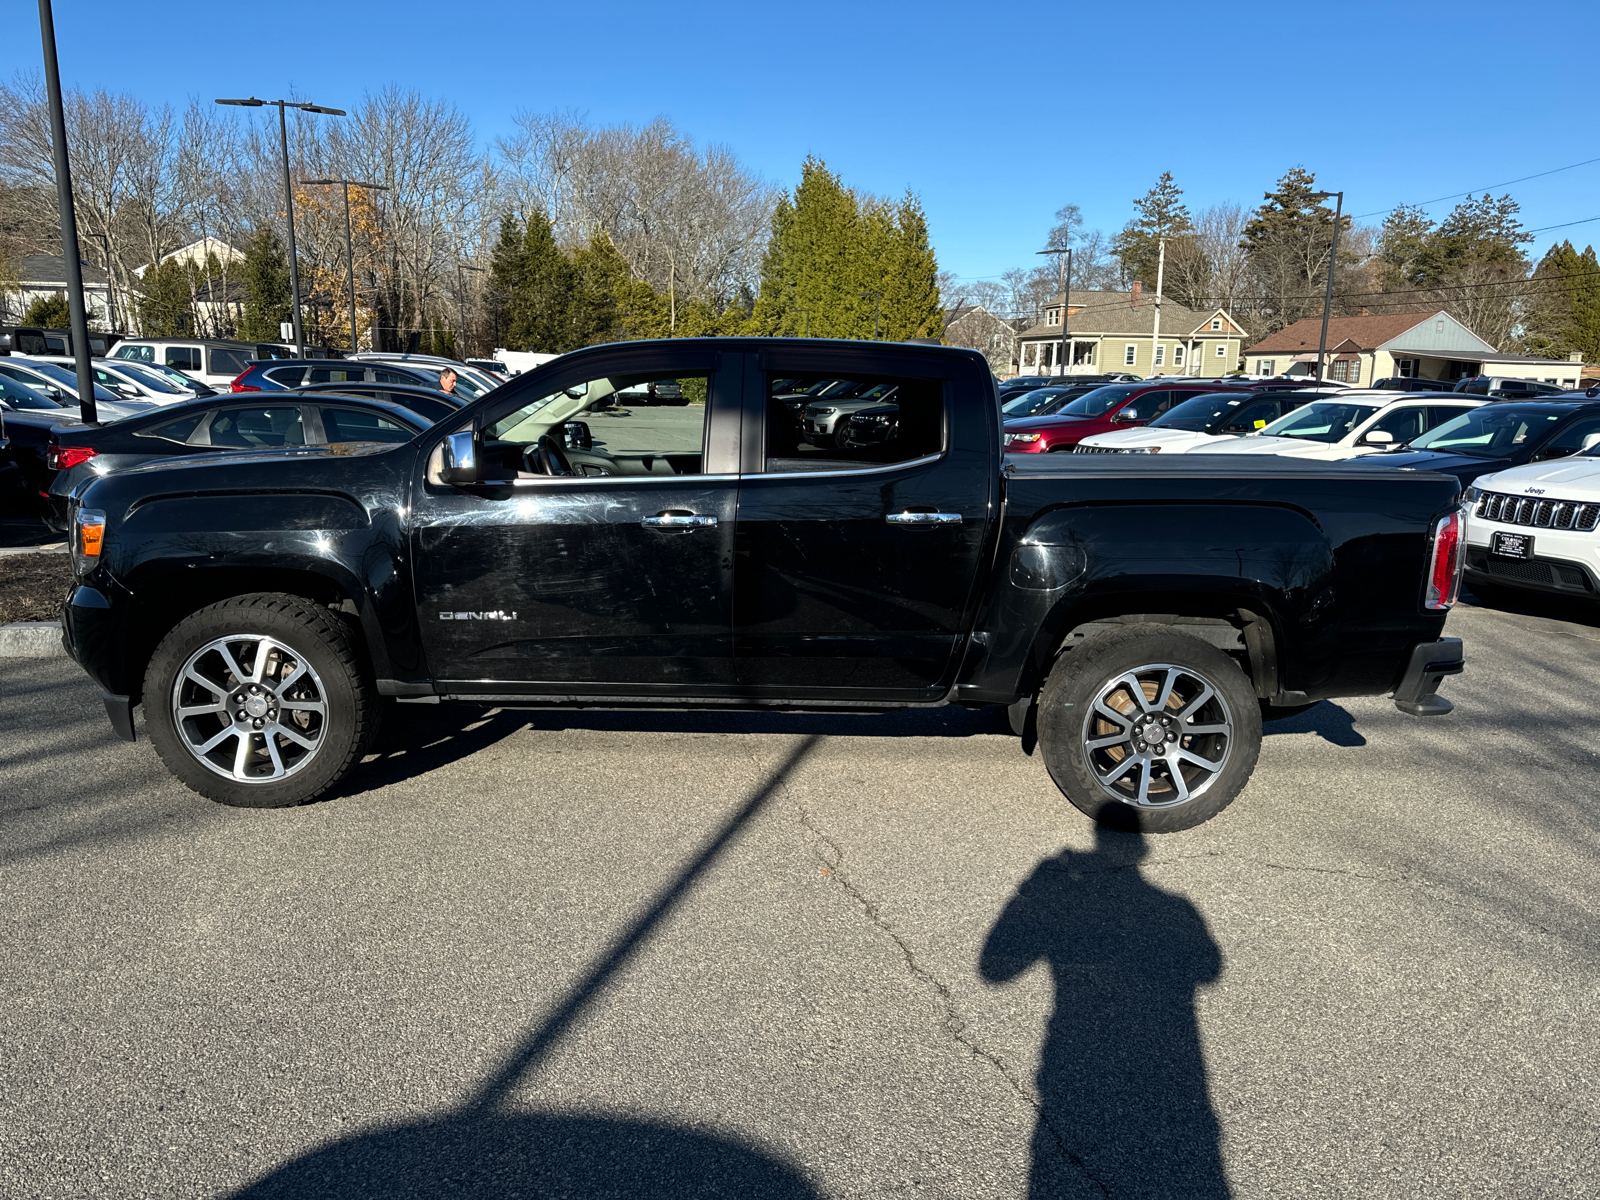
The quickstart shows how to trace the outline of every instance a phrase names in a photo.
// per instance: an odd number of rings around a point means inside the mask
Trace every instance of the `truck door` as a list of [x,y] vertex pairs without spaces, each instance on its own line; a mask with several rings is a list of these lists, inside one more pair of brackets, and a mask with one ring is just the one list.
[[[413,518],[414,573],[428,670],[455,693],[592,694],[723,694],[733,687],[731,648],[732,552],[736,498],[741,356],[654,344],[574,357],[566,365],[534,372],[505,386],[506,397],[474,410],[473,423],[482,432],[480,474],[499,483],[452,488],[437,481],[442,452],[436,444],[426,455]],[[688,402],[677,408],[617,404],[617,393],[666,378],[677,381]]]
[[[741,481],[734,567],[734,646],[737,680],[747,694],[766,697],[908,700],[937,698],[949,685],[970,617],[998,495],[998,418],[987,373],[958,356],[863,347],[764,351],[746,372],[745,471]],[[773,389],[798,390],[817,380],[842,378],[894,386],[894,403],[843,416],[830,437],[808,436]]]

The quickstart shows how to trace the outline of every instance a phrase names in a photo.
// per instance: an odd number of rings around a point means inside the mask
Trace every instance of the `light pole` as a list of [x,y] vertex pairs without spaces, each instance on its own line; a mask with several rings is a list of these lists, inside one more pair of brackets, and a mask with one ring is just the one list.
[[301,181],[309,186],[342,184],[346,231],[350,329],[350,346],[352,354],[359,349],[357,339],[357,304],[353,265],[353,248],[349,196],[349,187],[354,186],[375,190],[389,190],[386,185],[347,179],[312,179]]
[[1061,281],[1063,298],[1061,351],[1058,357],[1059,373],[1063,377],[1067,375],[1068,361],[1068,314],[1070,307],[1070,291],[1072,250],[1068,248],[1043,250],[1035,253],[1064,255],[1059,261],[1062,267]]
[[285,109],[290,106],[311,113],[335,116],[346,116],[346,111],[307,103],[299,103],[280,100],[266,101],[252,97],[243,99],[216,99],[217,104],[250,107],[274,105],[279,109],[280,136],[288,233],[288,250],[292,297],[292,322],[297,355],[304,359],[305,351],[301,315],[294,223],[293,196],[288,154]]
[[1309,198],[1319,202],[1331,197],[1337,197],[1332,244],[1327,274],[1324,309],[1322,317],[1316,377],[1320,382],[1324,377],[1327,340],[1334,286],[1335,270],[1342,219],[1342,207],[1343,191],[1312,193]]
[[874,328],[874,341],[879,339],[881,303],[881,292],[875,291],[863,291],[860,296],[864,299],[870,297],[874,299],[875,303]]
[[63,261],[67,276],[70,323],[82,421],[88,424],[97,424],[94,377],[88,340],[87,320],[63,107],[50,0],[39,0],[39,10],[61,234]]

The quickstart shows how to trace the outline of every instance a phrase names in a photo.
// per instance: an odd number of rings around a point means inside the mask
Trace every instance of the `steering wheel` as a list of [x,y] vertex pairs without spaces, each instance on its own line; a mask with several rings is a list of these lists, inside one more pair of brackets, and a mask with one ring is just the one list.
[[549,434],[539,437],[537,443],[524,452],[529,471],[534,473],[555,476],[571,476],[576,475],[562,448]]

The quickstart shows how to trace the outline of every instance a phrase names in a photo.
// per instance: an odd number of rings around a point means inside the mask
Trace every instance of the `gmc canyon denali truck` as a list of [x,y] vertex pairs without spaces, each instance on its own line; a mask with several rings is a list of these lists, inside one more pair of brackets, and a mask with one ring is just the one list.
[[[135,705],[164,763],[192,789],[228,805],[283,807],[316,798],[362,760],[385,701],[526,707],[689,707],[868,712],[944,704],[1009,706],[1014,730],[1038,743],[1055,784],[1084,813],[1169,832],[1208,820],[1240,793],[1257,761],[1263,719],[1331,697],[1384,694],[1416,716],[1449,712],[1436,687],[1463,666],[1460,640],[1439,637],[1458,585],[1462,539],[1455,479],[1376,466],[1202,456],[1003,456],[995,382],[981,355],[952,347],[812,340],[685,339],[605,345],[565,355],[506,384],[406,442],[334,444],[151,462],[83,483],[70,499],[76,582],[64,605],[64,644],[101,687],[114,731],[133,739]],[[773,388],[840,379],[895,388],[894,437],[861,448],[812,447]],[[664,377],[678,380],[691,402],[682,408],[617,409],[614,395]]]

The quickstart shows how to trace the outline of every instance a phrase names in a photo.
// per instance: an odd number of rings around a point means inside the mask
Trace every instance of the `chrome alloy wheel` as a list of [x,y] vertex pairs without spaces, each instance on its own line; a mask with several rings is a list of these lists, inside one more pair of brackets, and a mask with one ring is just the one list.
[[195,651],[185,663],[171,692],[171,714],[182,743],[196,759],[221,776],[246,784],[276,783],[300,771],[315,757],[325,739],[328,716],[326,694],[321,680],[302,654],[277,639],[256,633],[219,638]]
[[1131,806],[1150,809],[1170,808],[1193,799],[1206,791],[1224,769],[1232,751],[1235,729],[1225,700],[1213,683],[1195,669],[1168,664],[1151,664],[1129,670],[1106,683],[1099,690],[1084,720],[1082,739],[1084,757],[1101,788],[1113,798]]

